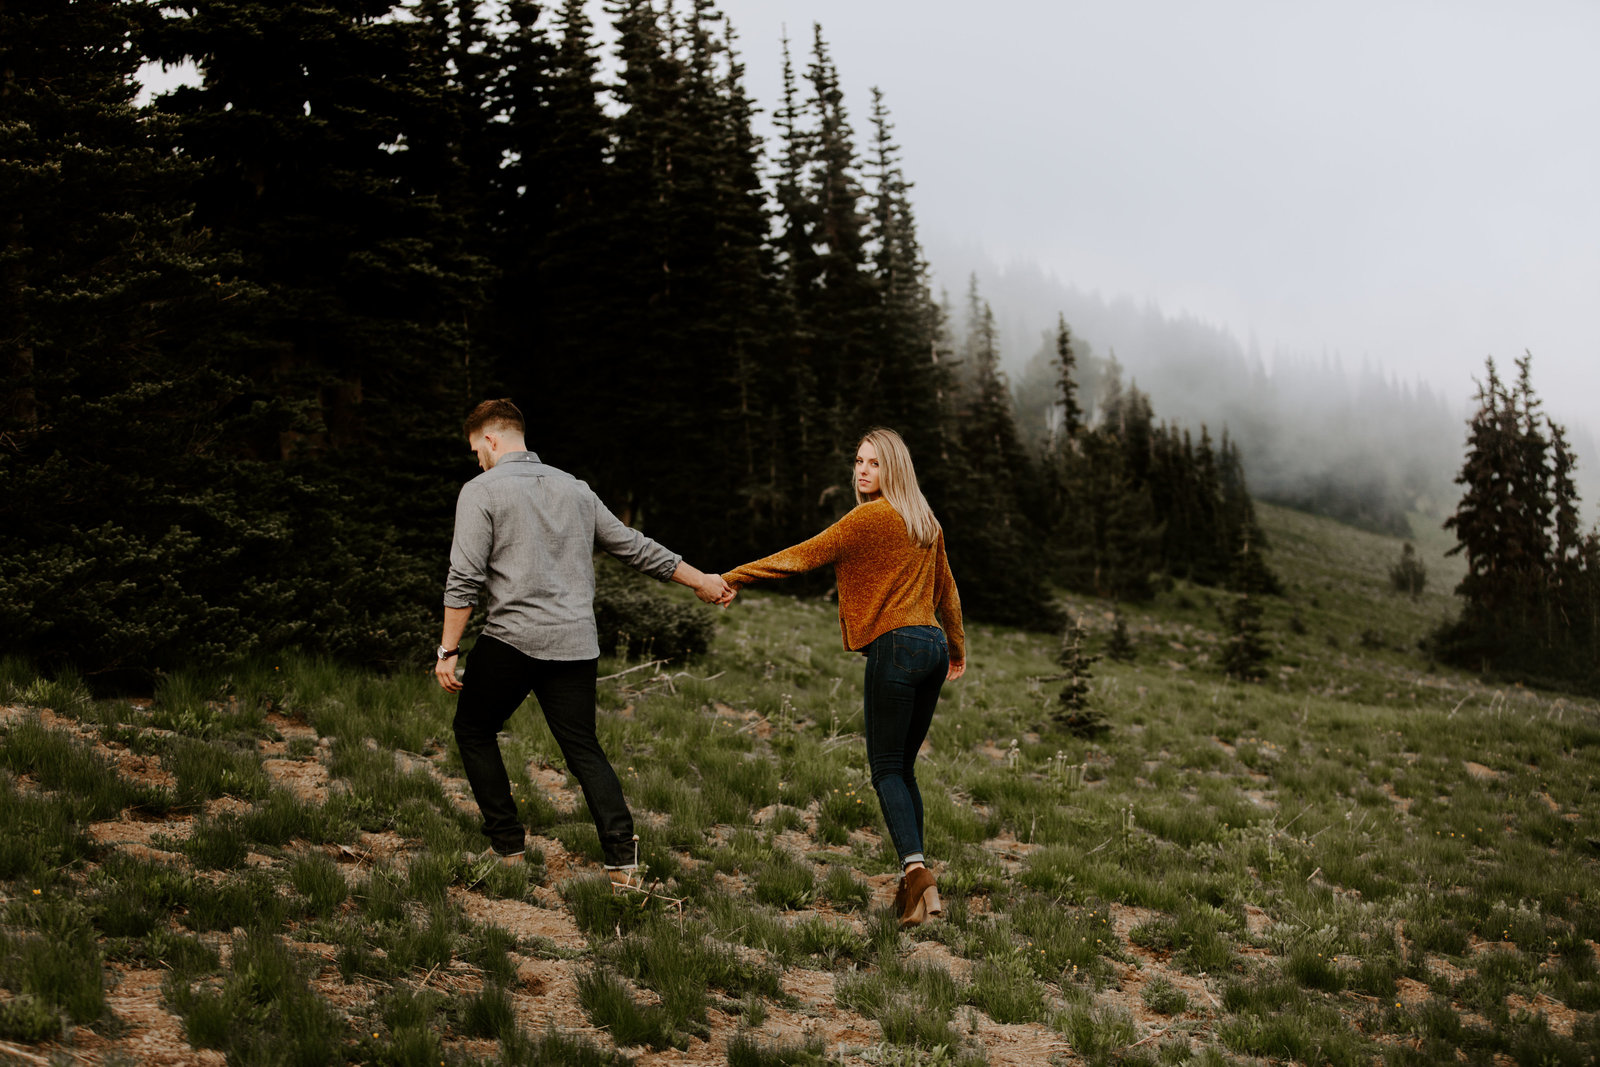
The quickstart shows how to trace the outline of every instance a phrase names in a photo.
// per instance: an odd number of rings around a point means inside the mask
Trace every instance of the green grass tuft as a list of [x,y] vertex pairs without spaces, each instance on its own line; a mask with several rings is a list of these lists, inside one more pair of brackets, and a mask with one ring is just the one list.
[[326,918],[350,896],[348,884],[339,865],[318,851],[299,855],[290,866],[290,880],[296,891],[305,898],[307,914]]
[[831,1062],[826,1053],[826,1046],[821,1038],[814,1035],[797,1042],[778,1040],[769,1042],[748,1030],[741,1029],[728,1040],[727,1057],[728,1067],[822,1067]]

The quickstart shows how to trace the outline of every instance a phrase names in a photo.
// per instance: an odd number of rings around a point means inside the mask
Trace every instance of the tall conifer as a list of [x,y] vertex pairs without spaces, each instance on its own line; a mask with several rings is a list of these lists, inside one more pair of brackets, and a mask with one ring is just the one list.
[[0,632],[9,651],[92,675],[150,673],[240,654],[271,634],[272,622],[250,616],[270,596],[261,577],[242,578],[252,551],[271,541],[283,520],[240,499],[217,448],[230,429],[239,383],[218,366],[218,350],[230,343],[230,316],[256,294],[218,276],[221,251],[185,229],[194,165],[170,152],[169,127],[133,107],[138,35],[151,9],[116,0],[70,4],[12,0],[0,7],[0,187],[5,190],[0,216],[0,484]]

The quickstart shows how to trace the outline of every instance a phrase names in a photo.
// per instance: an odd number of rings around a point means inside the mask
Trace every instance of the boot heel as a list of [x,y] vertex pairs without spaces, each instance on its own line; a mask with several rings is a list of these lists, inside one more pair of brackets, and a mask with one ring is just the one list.
[[928,915],[935,916],[942,915],[942,904],[937,889],[931,885],[924,894],[922,902]]

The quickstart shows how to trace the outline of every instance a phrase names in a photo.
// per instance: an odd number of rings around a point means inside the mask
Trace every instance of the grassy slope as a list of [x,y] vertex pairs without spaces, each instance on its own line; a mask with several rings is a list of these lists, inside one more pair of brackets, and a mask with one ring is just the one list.
[[[12,695],[71,715],[177,773],[166,793],[119,796],[65,812],[80,823],[129,806],[211,814],[159,843],[178,855],[118,859],[50,822],[50,798],[93,789],[38,770],[55,734],[13,717],[3,749],[31,835],[2,864],[13,887],[0,983],[25,995],[0,1006],[0,1038],[28,1039],[50,1029],[46,1007],[86,1023],[97,1008],[46,992],[29,948],[39,930],[76,930],[81,952],[172,969],[165,996],[196,1040],[248,1062],[260,1050],[319,1041],[353,1059],[410,1062],[502,1057],[509,1062],[604,1062],[619,1042],[647,1063],[686,1048],[692,1062],[813,1062],[825,1052],[852,1062],[1289,1060],[1333,1063],[1470,1061],[1591,1062],[1598,1048],[1600,901],[1594,777],[1600,766],[1600,715],[1593,703],[1479,681],[1422,662],[1415,641],[1450,610],[1459,563],[1442,558],[1445,536],[1426,529],[1419,543],[1431,589],[1415,603],[1384,591],[1400,542],[1265,505],[1261,513],[1288,595],[1267,605],[1272,674],[1255,686],[1224,681],[1215,665],[1225,595],[1181,586],[1127,612],[1139,659],[1095,665],[1094,700],[1113,730],[1089,743],[1052,727],[1054,638],[974,625],[968,677],[947,689],[920,774],[946,919],[900,935],[881,909],[891,872],[859,736],[859,658],[840,649],[831,606],[751,592],[720,617],[714,654],[680,675],[637,670],[602,684],[601,732],[635,804],[651,874],[672,900],[624,908],[593,877],[598,845],[557,773],[560,757],[535,714],[508,725],[507,758],[550,867],[512,876],[463,863],[474,826],[449,800],[459,770],[448,743],[449,702],[425,679],[353,678],[307,661],[235,671],[232,705],[205,705],[218,680],[180,679],[149,712],[88,702],[68,685],[35,683],[12,666]],[[255,739],[285,736],[263,701],[332,742],[268,741],[287,758],[329,769],[337,787],[325,803],[292,804],[258,773]],[[577,924],[567,948],[466,917],[470,895]],[[261,991],[279,938],[330,946],[329,959]],[[546,1031],[552,1005],[513,976],[538,963],[575,981],[575,1004]],[[367,862],[332,864],[306,842],[344,843]],[[1109,630],[1107,604],[1074,601],[1093,630]],[[224,794],[255,804],[244,817],[219,812]],[[216,1025],[251,1004],[255,1028]],[[245,848],[266,861],[247,871]]]

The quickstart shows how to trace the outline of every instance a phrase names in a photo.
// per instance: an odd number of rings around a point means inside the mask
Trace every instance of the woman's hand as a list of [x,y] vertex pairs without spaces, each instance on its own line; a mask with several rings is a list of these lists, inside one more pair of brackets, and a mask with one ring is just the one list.
[[948,667],[947,680],[952,681],[958,679],[964,674],[966,668],[966,664],[964,660],[951,660]]

